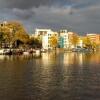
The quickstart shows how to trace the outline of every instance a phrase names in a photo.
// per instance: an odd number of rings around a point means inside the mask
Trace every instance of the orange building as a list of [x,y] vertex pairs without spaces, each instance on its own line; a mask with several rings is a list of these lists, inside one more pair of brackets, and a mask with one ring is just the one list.
[[91,40],[89,41],[93,42],[97,44],[100,44],[100,35],[95,33],[91,33],[93,34],[87,34],[87,37]]

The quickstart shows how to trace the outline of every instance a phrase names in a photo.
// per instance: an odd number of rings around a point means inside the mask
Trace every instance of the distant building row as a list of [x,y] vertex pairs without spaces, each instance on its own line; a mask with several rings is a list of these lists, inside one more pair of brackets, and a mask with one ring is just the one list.
[[53,48],[51,44],[50,45],[50,40],[52,36],[56,36],[57,38],[58,43],[57,41],[57,47],[61,48],[65,48],[65,49],[78,47],[83,48],[84,46],[84,42],[83,44],[84,40],[82,39],[86,37],[89,38],[91,42],[93,42],[97,44],[100,44],[100,35],[98,34],[92,33],[94,34],[86,34],[86,36],[78,36],[78,34],[73,32],[69,32],[66,30],[61,30],[58,32],[54,32],[50,29],[36,29],[35,32],[35,34],[31,35],[35,37],[39,36],[42,42],[42,48],[44,49],[48,49],[46,50],[51,49]]

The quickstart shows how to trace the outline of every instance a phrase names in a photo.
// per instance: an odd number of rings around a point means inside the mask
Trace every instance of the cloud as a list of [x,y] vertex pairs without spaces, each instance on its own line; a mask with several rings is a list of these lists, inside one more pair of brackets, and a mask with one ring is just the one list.
[[[74,8],[73,7],[69,9],[69,7],[43,7],[36,8],[34,9],[35,15],[35,23],[40,23],[48,27],[49,26],[50,28],[54,27],[52,28],[58,29],[62,27],[69,28],[71,29],[71,27],[73,31],[82,32],[96,32],[100,33],[100,27],[99,29],[100,21],[100,9],[99,4],[97,7],[97,5],[95,6],[91,6],[87,8],[82,9],[78,9]],[[70,13],[70,9],[72,13],[71,15]]]
[[16,16],[21,18],[22,19],[26,19],[24,20],[31,18],[34,14],[35,13],[31,10],[27,9],[22,10],[24,9],[13,8],[12,11],[15,16],[16,14]]
[[49,6],[55,4],[53,5],[58,4],[63,4],[63,2],[66,2],[64,1],[69,2],[71,1],[69,0],[62,0],[62,2],[59,0],[1,0],[0,2],[0,6],[3,7],[12,8],[16,7],[15,8],[25,9],[34,7],[45,6],[45,5]]
[[36,8],[40,6],[50,6],[55,5],[53,6],[57,5],[61,6],[68,5],[75,5],[76,7],[80,7],[92,5],[97,3],[100,2],[99,0],[85,0],[87,1],[83,0],[0,0],[0,7],[3,8],[15,8],[24,9],[28,9],[33,7],[37,7]]
[[24,24],[27,29],[32,31],[33,29],[37,27],[42,28],[52,28],[55,30],[57,30],[63,27],[66,28],[74,30],[72,31],[81,32],[100,32],[100,27],[99,29],[100,23],[100,5],[100,1],[98,0],[25,0],[0,0],[0,20],[4,19],[7,20],[19,20]]

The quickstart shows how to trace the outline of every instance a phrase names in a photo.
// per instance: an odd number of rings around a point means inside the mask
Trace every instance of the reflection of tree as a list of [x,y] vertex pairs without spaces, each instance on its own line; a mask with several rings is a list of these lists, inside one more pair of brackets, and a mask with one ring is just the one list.
[[[90,64],[94,62],[95,62],[96,58],[95,60],[95,54],[93,53],[88,53],[90,52],[84,54],[85,59],[84,57],[85,62],[84,60],[84,62],[87,64]],[[93,59],[95,61],[92,61],[92,57]]]

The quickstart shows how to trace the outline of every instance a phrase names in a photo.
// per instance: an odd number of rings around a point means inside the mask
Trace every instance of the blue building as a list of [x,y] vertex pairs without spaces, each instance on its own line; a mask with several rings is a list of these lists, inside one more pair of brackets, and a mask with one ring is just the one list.
[[68,48],[69,46],[69,39],[67,30],[60,30],[59,37],[59,47],[62,48]]
[[64,48],[64,37],[60,36],[59,39],[59,46],[60,48]]

